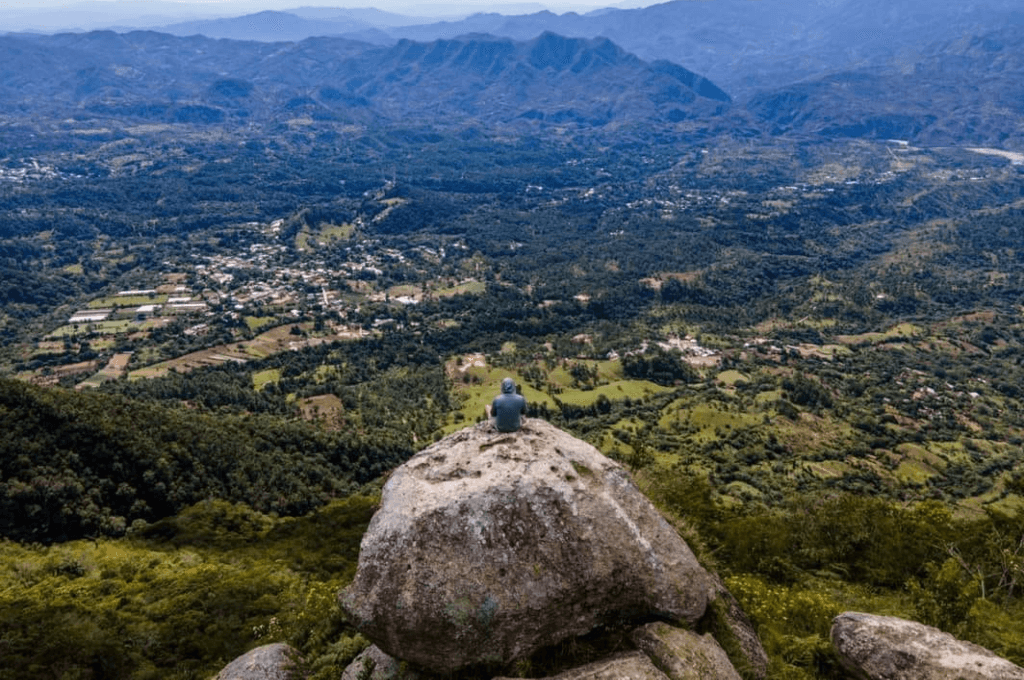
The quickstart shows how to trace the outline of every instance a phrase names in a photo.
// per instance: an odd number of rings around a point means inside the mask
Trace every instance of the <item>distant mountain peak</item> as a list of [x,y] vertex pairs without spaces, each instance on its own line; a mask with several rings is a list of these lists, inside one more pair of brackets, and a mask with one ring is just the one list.
[[362,124],[398,122],[426,125],[556,125],[599,126],[629,123],[671,123],[714,116],[724,111],[730,98],[710,81],[680,66],[661,62],[652,65],[625,51],[607,38],[572,38],[546,32],[526,42],[480,34],[427,42],[402,40],[388,49],[339,38],[312,38],[290,44],[216,40],[196,36],[180,38],[154,32],[106,33],[32,38],[30,42],[37,50],[24,51],[10,38],[0,38],[0,62],[11,77],[0,83],[0,100],[4,106],[23,107],[28,102],[68,114],[85,111],[96,115],[203,125],[304,118]]

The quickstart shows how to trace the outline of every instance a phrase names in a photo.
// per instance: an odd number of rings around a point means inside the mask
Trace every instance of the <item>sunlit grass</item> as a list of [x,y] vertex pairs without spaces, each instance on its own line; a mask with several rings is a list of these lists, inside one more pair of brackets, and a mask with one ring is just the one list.
[[279,382],[281,377],[281,369],[267,369],[253,373],[252,377],[254,389],[258,391],[262,390],[269,384]]
[[250,330],[255,332],[274,324],[277,320],[276,317],[268,316],[261,317],[251,316],[245,316],[244,319],[246,325]]

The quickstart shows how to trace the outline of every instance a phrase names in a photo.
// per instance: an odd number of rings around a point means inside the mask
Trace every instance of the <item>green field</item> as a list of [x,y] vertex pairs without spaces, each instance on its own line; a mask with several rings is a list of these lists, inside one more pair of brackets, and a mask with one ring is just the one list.
[[265,316],[261,317],[251,316],[245,316],[244,319],[246,325],[250,330],[255,332],[272,325],[277,322],[277,318],[272,316]]
[[100,335],[110,335],[140,331],[155,327],[160,323],[152,318],[141,322],[129,319],[118,319],[96,322],[90,322],[78,324],[70,324],[59,327],[48,334],[46,338],[62,338],[76,335],[80,336],[92,333]]
[[897,340],[906,340],[920,337],[925,334],[925,329],[912,323],[901,323],[883,332],[874,332],[855,335],[840,335],[835,338],[840,342],[847,345],[855,345],[872,344]]
[[258,391],[263,389],[266,385],[279,382],[281,377],[281,373],[280,369],[267,369],[253,373],[252,377],[254,389]]
[[433,294],[440,297],[452,296],[462,294],[480,294],[486,292],[486,283],[479,281],[470,281],[433,291]]
[[557,395],[557,399],[561,402],[578,406],[589,406],[595,403],[601,395],[612,401],[628,399],[639,400],[655,394],[671,391],[671,388],[660,386],[648,381],[636,380],[621,380],[608,384],[598,386],[590,390],[566,389]]
[[322,223],[315,229],[305,227],[296,234],[295,241],[295,248],[299,251],[305,251],[314,246],[323,246],[335,241],[349,240],[355,231],[355,224],[348,223],[339,225]]

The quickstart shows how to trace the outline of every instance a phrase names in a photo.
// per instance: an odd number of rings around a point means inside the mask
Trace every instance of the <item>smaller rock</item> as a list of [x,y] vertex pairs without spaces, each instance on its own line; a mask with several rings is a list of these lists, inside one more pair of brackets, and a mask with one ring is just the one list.
[[235,659],[226,666],[215,676],[214,680],[287,680],[294,665],[293,659],[296,655],[295,650],[285,643],[275,643],[258,647]]
[[700,635],[690,631],[674,627],[662,622],[656,622],[637,628],[632,635],[634,643],[653,661],[654,665],[672,680],[741,680],[740,676],[732,665],[726,653],[710,634]]
[[832,645],[844,667],[857,678],[864,680],[1024,680],[1024,669],[975,644],[958,640],[949,634],[923,624],[894,617],[848,612],[834,618],[831,634]]
[[[543,680],[670,680],[652,662],[643,652],[636,651],[621,654],[570,670]],[[519,680],[508,678],[495,678],[492,680]]]
[[342,680],[422,680],[423,675],[409,668],[408,664],[402,662],[390,656],[381,650],[375,645],[371,645],[354,659],[346,668],[342,676]]

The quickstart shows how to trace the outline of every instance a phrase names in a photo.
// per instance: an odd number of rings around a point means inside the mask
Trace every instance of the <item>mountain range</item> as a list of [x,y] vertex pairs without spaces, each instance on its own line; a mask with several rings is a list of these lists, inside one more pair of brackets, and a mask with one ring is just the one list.
[[[583,14],[475,15],[460,21],[415,24],[415,18],[369,9],[312,8],[169,26],[166,30],[187,35],[148,31],[0,37],[0,110],[14,116],[112,116],[145,121],[204,124],[310,120],[358,124],[545,126],[611,126],[627,123],[675,125],[699,120],[704,130],[790,136],[897,138],[920,144],[997,146],[1018,151],[1024,144],[1024,15],[1014,0],[980,0],[970,3],[864,0],[759,0],[678,0],[641,9],[605,9]],[[348,36],[304,37],[339,32]]]
[[1017,0],[975,0],[969,3],[929,0],[714,0],[675,0],[638,9],[604,9],[581,14],[544,11],[514,16],[492,13],[476,14],[460,20],[417,24],[414,18],[356,10],[323,8],[261,13],[236,18],[179,23],[158,29],[174,34],[270,41],[332,35],[389,45],[401,39],[430,41],[483,33],[525,41],[548,31],[570,37],[604,37],[647,61],[669,60],[705,75],[738,98],[755,91],[837,71],[873,65],[897,66],[916,61],[921,51],[938,42],[984,33],[1005,26],[1024,26],[1024,9]]
[[1019,150],[1024,146],[1024,41],[1018,28],[1008,27],[995,32],[938,42],[921,50],[918,60],[902,72],[870,67],[828,75],[756,94],[746,104],[746,110],[768,127],[769,134],[813,134],[828,137],[863,137],[905,139],[921,145],[980,144]]
[[604,39],[565,38],[548,32],[524,43],[486,35],[421,43],[403,39],[391,47],[379,47],[340,38],[311,38],[298,43],[270,43],[217,40],[198,36],[179,38],[155,32],[97,33],[0,38],[0,108],[12,116],[30,110],[54,116],[113,116],[133,120],[186,123],[207,123],[309,119],[361,124],[417,121],[440,126],[468,122],[498,125],[521,123],[605,125],[609,123],[644,120],[671,122],[716,115],[729,108],[730,97],[712,82],[680,66],[664,61],[646,62]]

